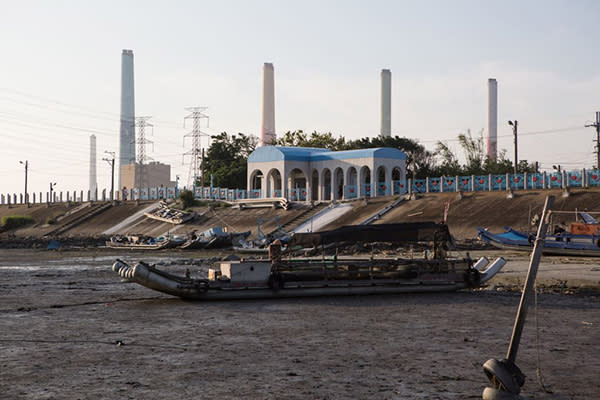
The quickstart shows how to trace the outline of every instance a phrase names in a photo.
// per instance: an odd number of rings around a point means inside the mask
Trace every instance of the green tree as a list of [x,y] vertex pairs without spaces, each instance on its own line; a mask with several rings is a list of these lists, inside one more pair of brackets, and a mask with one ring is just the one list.
[[407,176],[411,177],[413,175],[417,178],[423,178],[430,175],[435,169],[435,158],[433,153],[425,149],[423,145],[419,144],[417,140],[404,137],[394,136],[387,137],[379,136],[375,137],[368,137],[347,142],[344,148],[346,150],[385,147],[397,148],[405,153],[407,158]]
[[203,168],[205,172],[205,186],[209,182],[206,178],[210,179],[211,174],[213,177],[213,183],[215,187],[236,188],[246,188],[247,164],[248,157],[255,149],[258,141],[255,136],[249,136],[239,133],[236,135],[228,135],[225,131],[219,134],[212,136],[212,140],[205,157]]
[[194,195],[192,191],[190,190],[182,190],[179,194],[179,200],[180,200],[182,204],[182,208],[185,209],[192,207],[194,204]]
[[309,136],[301,130],[297,130],[295,131],[288,131],[282,136],[276,140],[276,144],[281,146],[304,147],[325,148],[333,151],[344,150],[346,146],[345,138],[341,136],[336,139],[331,132],[321,133],[314,131]]
[[441,159],[441,165],[439,165],[436,171],[436,175],[449,176],[458,175],[462,175],[463,169],[459,163],[458,159],[454,153],[446,142],[438,141],[436,147],[436,153]]

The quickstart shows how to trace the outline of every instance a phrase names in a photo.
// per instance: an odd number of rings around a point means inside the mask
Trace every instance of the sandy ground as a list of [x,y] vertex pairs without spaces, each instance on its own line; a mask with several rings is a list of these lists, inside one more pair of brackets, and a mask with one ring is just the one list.
[[[480,365],[491,357],[501,358],[505,355],[520,295],[504,289],[524,278],[527,265],[526,256],[505,254],[510,263],[489,289],[441,294],[427,294],[197,303],[187,302],[121,281],[109,268],[117,253],[102,250],[51,252],[31,250],[0,250],[0,399],[180,399],[185,398],[256,399],[479,399],[487,382]],[[539,350],[541,373],[553,394],[544,393],[537,382],[536,312],[531,308],[516,362],[528,377],[522,392],[531,399],[600,399],[600,298],[597,291],[564,294],[583,286],[598,289],[600,277],[597,262],[584,259],[573,260],[544,258],[539,279],[562,294],[547,292],[538,296]],[[186,267],[190,253],[131,254],[120,257],[161,263],[164,269],[177,272]],[[187,265],[196,274],[198,265]]]

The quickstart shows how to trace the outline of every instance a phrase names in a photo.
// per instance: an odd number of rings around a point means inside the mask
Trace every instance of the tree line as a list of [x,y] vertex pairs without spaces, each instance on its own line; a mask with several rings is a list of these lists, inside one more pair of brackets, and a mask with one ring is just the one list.
[[[275,144],[282,146],[325,148],[334,151],[351,150],[382,147],[398,148],[407,155],[407,176],[417,178],[443,176],[501,174],[513,172],[513,162],[506,157],[506,150],[501,150],[495,159],[488,158],[484,149],[483,130],[474,136],[468,131],[458,135],[457,140],[463,153],[465,161],[461,163],[457,154],[451,148],[447,142],[438,141],[433,151],[427,149],[415,139],[396,136],[384,137],[380,136],[349,140],[341,136],[335,137],[331,132],[321,133],[315,131],[310,134],[298,130],[287,132],[278,138]],[[208,178],[212,175],[214,187],[246,188],[247,164],[248,156],[257,148],[259,138],[241,133],[231,135],[223,132],[213,136],[202,165],[205,176],[205,186],[209,183]],[[535,171],[535,165],[521,159],[516,167],[519,173]]]

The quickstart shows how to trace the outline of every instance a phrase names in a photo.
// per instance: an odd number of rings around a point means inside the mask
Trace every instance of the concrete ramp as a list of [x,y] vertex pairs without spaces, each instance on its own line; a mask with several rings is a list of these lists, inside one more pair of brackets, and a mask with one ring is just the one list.
[[293,233],[308,232],[312,232],[317,231],[329,224],[348,212],[352,210],[352,205],[348,203],[344,203],[342,204],[336,204],[322,210],[292,230]]
[[145,219],[145,213],[153,211],[159,207],[160,202],[157,202],[141,210],[126,218],[119,223],[101,233],[105,235],[111,235],[124,230],[128,230],[136,225],[140,222],[139,220]]

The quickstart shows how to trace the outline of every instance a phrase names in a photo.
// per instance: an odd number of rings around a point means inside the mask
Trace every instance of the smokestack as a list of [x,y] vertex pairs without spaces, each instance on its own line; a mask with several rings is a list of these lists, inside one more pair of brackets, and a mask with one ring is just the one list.
[[93,200],[97,200],[95,196],[96,191],[97,187],[96,158],[96,137],[93,133],[90,137],[90,157],[89,178],[89,182],[90,198]]
[[122,55],[121,98],[120,138],[119,149],[118,184],[118,189],[122,188],[121,184],[122,180],[121,171],[121,166],[135,163],[135,113],[134,90],[134,73],[133,54],[132,50],[123,50]]
[[487,153],[488,158],[495,160],[497,156],[497,116],[498,112],[497,107],[497,80],[491,77],[488,81],[488,130]]
[[381,136],[387,137],[391,137],[391,71],[388,69],[383,69],[381,72],[381,128],[380,132]]
[[274,92],[274,69],[272,63],[265,63],[263,67],[263,91],[262,114],[260,141],[260,146],[268,145],[272,144],[276,140],[275,127]]

